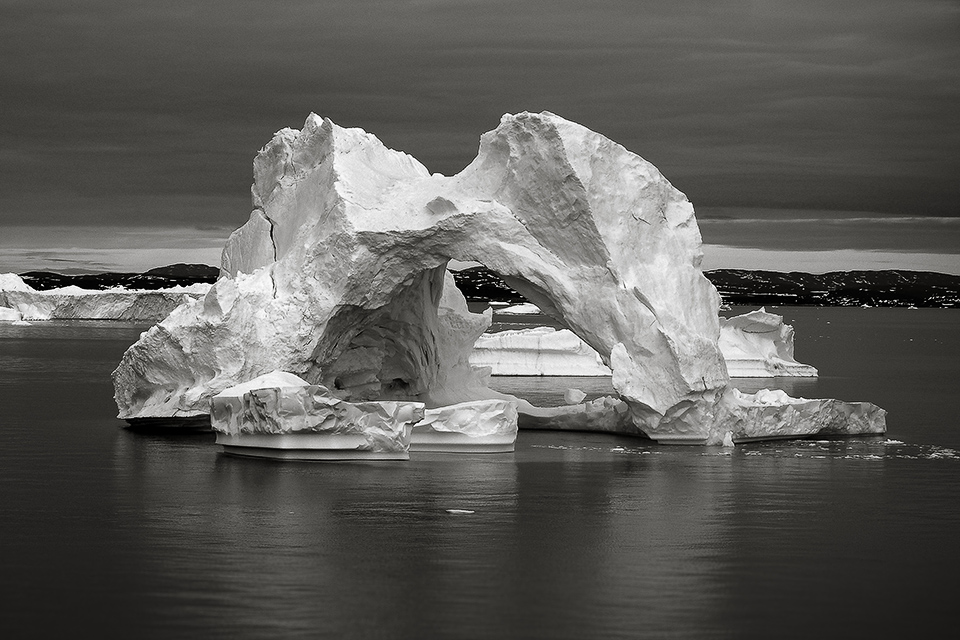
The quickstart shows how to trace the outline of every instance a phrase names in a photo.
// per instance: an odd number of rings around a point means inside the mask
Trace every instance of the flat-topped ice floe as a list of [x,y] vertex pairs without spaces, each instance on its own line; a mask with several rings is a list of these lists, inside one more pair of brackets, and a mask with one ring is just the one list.
[[312,460],[375,459],[409,459],[409,451],[496,453],[513,451],[517,433],[517,410],[515,402],[507,400],[482,400],[426,410],[422,403],[390,401],[351,403],[333,397],[325,387],[313,385],[288,372],[274,371],[220,392],[211,399],[211,425],[217,433],[217,441],[227,453],[250,456]]
[[312,385],[289,372],[275,371],[217,393],[211,400],[211,425],[217,433],[217,442],[229,454],[292,459],[333,460],[355,459],[404,460],[409,458],[411,427],[424,417],[423,403],[393,401],[350,403],[334,397],[321,385]]
[[571,331],[565,329],[559,330],[549,327],[534,327],[534,328],[487,333],[479,337],[470,356],[470,364],[479,367],[490,367],[491,375],[502,376],[609,376],[613,373],[603,362],[599,354]]
[[411,451],[482,453],[514,452],[518,426],[518,413],[515,401],[494,399],[467,402],[425,410],[423,419],[413,427],[411,438]]
[[[0,306],[20,314],[20,320],[119,320],[133,322],[155,322],[164,318],[174,309],[185,302],[198,299],[208,292],[211,285],[200,283],[184,287],[179,286],[162,289],[135,289],[115,288],[99,290],[70,286],[46,290],[37,290],[27,284],[15,273],[0,274]],[[6,316],[13,317],[12,313],[0,314],[0,321]]]
[[[201,415],[210,410],[210,399],[225,389],[276,369],[291,372],[345,402],[389,401],[419,402],[430,408],[493,398],[518,400],[488,389],[483,373],[468,362],[476,339],[490,326],[491,314],[471,314],[445,268],[450,260],[481,263],[547,315],[557,319],[593,349],[612,372],[612,385],[619,396],[608,404],[584,403],[541,417],[545,424],[561,422],[643,435],[665,442],[721,443],[729,434],[806,433],[823,423],[821,412],[842,415],[826,406],[782,401],[758,409],[734,395],[719,344],[719,295],[701,271],[701,240],[691,204],[653,165],[597,133],[547,112],[504,115],[497,129],[482,135],[478,157],[455,177],[432,175],[411,156],[385,148],[375,137],[359,129],[346,129],[311,113],[302,130],[282,129],[259,153],[254,163],[253,208],[249,221],[232,235],[223,252],[221,277],[202,299],[182,304],[129,348],[114,374],[115,396],[121,419]],[[872,429],[882,429],[884,411],[872,404],[845,405],[867,417]],[[541,410],[519,401],[520,423]],[[860,433],[862,421],[850,419],[849,430]],[[829,428],[846,428],[836,419]]]
[[[609,376],[613,373],[603,362],[599,354],[570,330],[545,327],[486,333],[479,337],[470,358],[471,365],[482,367],[489,367],[493,376]],[[782,316],[761,309],[728,319],[720,318],[719,346],[730,377],[817,377],[817,368],[797,362],[794,358],[794,332],[791,326],[783,322]]]
[[497,310],[497,313],[503,315],[534,315],[542,313],[539,307],[531,303],[521,303],[519,304],[506,306]]

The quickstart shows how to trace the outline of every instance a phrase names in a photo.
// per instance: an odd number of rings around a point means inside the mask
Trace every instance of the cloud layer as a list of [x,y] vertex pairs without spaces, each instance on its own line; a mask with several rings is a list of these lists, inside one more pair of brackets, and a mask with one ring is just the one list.
[[[309,2],[89,0],[83,3],[7,0],[0,4],[0,50],[6,62],[0,69],[0,224],[29,221],[45,224],[126,223],[240,225],[247,218],[252,157],[278,128],[301,125],[310,110],[376,133],[387,145],[412,153],[434,171],[455,173],[475,155],[479,134],[494,127],[503,112],[551,110],[601,132],[655,163],[697,206],[784,207],[956,216],[960,193],[960,4],[933,0],[879,0],[870,4],[820,1],[679,0],[669,3],[625,1],[391,1]],[[138,198],[135,210],[110,204]]]

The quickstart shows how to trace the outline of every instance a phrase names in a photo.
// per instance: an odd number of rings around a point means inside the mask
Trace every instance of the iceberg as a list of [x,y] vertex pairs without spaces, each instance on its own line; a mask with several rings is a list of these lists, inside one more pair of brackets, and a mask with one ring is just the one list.
[[613,373],[604,363],[599,354],[571,331],[565,329],[557,330],[550,327],[536,327],[528,329],[510,330],[484,334],[478,338],[469,359],[471,364],[478,367],[489,367],[493,376],[609,376]]
[[540,314],[541,312],[540,308],[531,303],[523,303],[515,305],[509,305],[498,310],[498,314],[505,315],[531,315]]
[[[545,327],[486,333],[479,337],[470,358],[471,365],[482,367],[489,367],[493,376],[609,376],[613,373],[603,362],[599,354],[570,330]],[[794,331],[792,326],[784,323],[782,316],[761,309],[728,319],[720,318],[719,346],[730,377],[814,377],[818,375],[816,368],[794,360]]]
[[14,323],[23,321],[22,316],[19,310],[6,307],[0,306],[0,322],[7,322]]
[[[211,285],[200,283],[187,286],[179,286],[163,289],[128,289],[120,287],[102,290],[85,289],[75,286],[70,286],[46,290],[37,290],[27,284],[15,273],[0,274],[0,308],[7,308],[19,314],[21,320],[58,320],[62,319],[103,320],[118,320],[134,322],[155,322],[164,318],[174,309],[186,301],[194,300],[206,294]],[[0,320],[14,315],[4,311],[0,316]]]
[[518,411],[516,402],[504,399],[494,399],[466,402],[425,410],[423,419],[413,427],[411,438],[411,451],[497,453],[514,451],[518,427]]
[[290,459],[339,460],[346,459],[408,459],[412,425],[424,417],[423,403],[407,402],[378,402],[350,403],[332,396],[325,387],[309,384],[304,380],[287,372],[275,371],[221,391],[211,399],[211,424],[224,451],[231,454]]
[[815,377],[819,374],[815,367],[797,362],[794,358],[794,331],[792,326],[784,323],[782,316],[768,312],[762,307],[758,310],[727,319],[721,318],[719,344],[731,377]]
[[[729,431],[734,439],[783,430],[883,428],[883,410],[869,403],[836,405],[847,409],[827,412],[826,405],[783,401],[757,409],[753,401],[735,395],[719,345],[719,294],[701,272],[701,240],[691,203],[653,165],[605,137],[551,113],[505,115],[496,129],[483,135],[476,160],[455,176],[432,174],[411,156],[386,148],[375,136],[311,114],[301,130],[281,129],[255,158],[251,219],[231,236],[223,250],[222,275],[203,298],[184,302],[127,350],[113,375],[119,417],[129,420],[209,414],[211,398],[224,390],[276,369],[289,372],[347,402],[419,402],[429,409],[478,400],[516,400],[521,422],[633,433],[666,442],[720,443]],[[543,410],[486,387],[486,371],[469,364],[474,343],[490,324],[492,314],[471,314],[445,268],[451,260],[482,263],[547,315],[556,318],[600,355],[619,397]]]
[[211,426],[217,433],[217,441],[227,453],[275,458],[325,460],[348,459],[408,459],[410,451],[496,453],[513,451],[517,433],[517,410],[515,402],[497,399],[461,403],[427,410],[422,403],[389,401],[352,403],[335,398],[325,387],[310,384],[289,372],[274,371],[220,392],[211,399]]

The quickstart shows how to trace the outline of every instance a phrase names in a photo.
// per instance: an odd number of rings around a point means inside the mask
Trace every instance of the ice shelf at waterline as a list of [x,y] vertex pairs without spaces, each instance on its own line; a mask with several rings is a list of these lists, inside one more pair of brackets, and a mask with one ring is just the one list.
[[472,314],[445,269],[449,260],[482,263],[537,307],[561,321],[602,356],[620,399],[544,411],[519,400],[520,421],[559,428],[609,428],[669,442],[714,443],[766,433],[803,435],[822,429],[846,433],[883,432],[884,410],[868,403],[824,405],[742,397],[731,386],[719,345],[719,295],[701,271],[701,240],[692,205],[653,165],[601,135],[547,112],[505,115],[496,129],[481,136],[478,157],[456,176],[432,175],[410,155],[388,149],[374,136],[310,114],[301,130],[283,129],[256,155],[250,221],[232,234],[223,251],[222,276],[203,299],[182,304],[128,349],[113,375],[120,418],[188,417],[208,413],[212,395],[275,369],[290,372],[346,401],[414,401],[432,409],[461,402],[505,397],[487,388],[483,374],[468,363],[474,342],[490,324],[491,314]]
[[424,417],[423,403],[393,401],[352,403],[333,397],[323,386],[311,385],[294,375],[280,371],[275,371],[221,391],[211,399],[211,425],[217,433],[217,441],[227,452],[265,457],[311,459],[405,459],[409,457],[410,433],[412,425]]
[[[470,361],[474,366],[490,368],[492,376],[610,376],[611,372],[598,353],[569,330],[546,327],[484,333],[476,342]],[[719,346],[729,375],[733,377],[817,377],[817,369],[794,360],[794,332],[792,326],[784,323],[782,316],[767,312],[762,308],[733,318],[720,318]],[[526,315],[540,312],[534,305],[518,305]]]
[[209,291],[210,284],[194,284],[186,287],[178,286],[165,289],[135,289],[115,288],[103,290],[93,290],[70,286],[40,291],[27,284],[15,273],[0,274],[0,320],[17,321],[31,321],[69,319],[74,320],[89,319],[120,320],[134,322],[155,322],[164,318],[174,309],[185,301],[201,298]]
[[515,403],[507,400],[490,400],[462,403],[429,410],[420,402],[380,401],[352,403],[336,398],[324,386],[312,385],[288,372],[274,371],[222,391],[211,398],[211,425],[217,433],[217,442],[229,453],[289,459],[341,460],[346,459],[408,459],[410,451],[451,452],[513,452],[517,431],[517,412]]

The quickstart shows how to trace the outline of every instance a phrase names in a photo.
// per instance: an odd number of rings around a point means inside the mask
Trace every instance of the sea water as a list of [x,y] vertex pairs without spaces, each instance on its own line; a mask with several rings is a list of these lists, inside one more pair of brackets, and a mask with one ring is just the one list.
[[[795,395],[872,401],[890,410],[886,436],[753,443],[734,447],[669,447],[638,439],[600,434],[521,431],[514,454],[463,455],[421,454],[406,462],[301,463],[235,458],[220,453],[210,432],[132,432],[116,419],[109,372],[144,327],[110,323],[42,323],[0,326],[0,606],[4,637],[241,638],[521,638],[930,637],[952,632],[960,557],[960,427],[956,406],[960,361],[960,311],[950,310],[775,308],[797,329],[796,359],[820,368],[819,379],[738,380],[744,390],[776,385]],[[555,404],[569,386],[601,394],[605,379],[500,379],[495,385]]]

